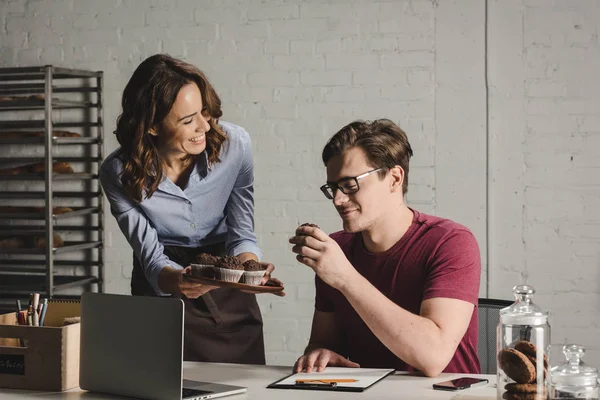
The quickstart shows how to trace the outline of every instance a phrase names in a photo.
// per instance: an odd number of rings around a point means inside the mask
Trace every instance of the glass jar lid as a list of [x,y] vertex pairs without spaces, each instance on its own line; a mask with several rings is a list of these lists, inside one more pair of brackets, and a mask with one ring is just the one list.
[[548,314],[532,302],[532,298],[535,290],[532,286],[526,285],[518,285],[513,288],[513,294],[515,297],[516,301],[510,306],[500,310],[500,323],[508,325],[526,325],[533,326],[546,324],[548,320]]
[[585,364],[582,360],[585,350],[583,346],[572,344],[563,345],[563,353],[568,361],[564,364],[551,368],[550,372],[552,384],[556,385],[571,386],[597,386],[598,370]]

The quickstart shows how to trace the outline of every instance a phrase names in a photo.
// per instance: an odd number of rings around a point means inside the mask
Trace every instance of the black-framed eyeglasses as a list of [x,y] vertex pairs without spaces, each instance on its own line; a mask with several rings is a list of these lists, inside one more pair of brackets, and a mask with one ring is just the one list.
[[342,179],[335,183],[327,183],[319,188],[328,199],[334,199],[335,191],[339,189],[342,193],[347,194],[352,194],[357,192],[360,188],[358,180],[363,178],[373,173],[380,171],[384,167],[375,169],[369,171],[355,177],[347,177]]

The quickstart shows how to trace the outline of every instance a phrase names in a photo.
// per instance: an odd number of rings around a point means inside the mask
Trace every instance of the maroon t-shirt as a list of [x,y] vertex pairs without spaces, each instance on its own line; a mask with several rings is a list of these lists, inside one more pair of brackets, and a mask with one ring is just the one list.
[[[388,298],[404,309],[418,315],[422,301],[433,298],[452,298],[467,301],[475,305],[469,326],[452,359],[443,372],[464,373],[480,373],[480,365],[477,353],[478,345],[478,330],[477,307],[481,268],[480,253],[475,237],[466,227],[452,221],[420,213],[412,209],[414,213],[413,222],[405,234],[393,247],[382,253],[369,253],[364,247],[361,233],[336,232],[332,235],[356,270]],[[362,367],[381,368],[394,368],[398,370],[415,370],[411,366],[393,354],[372,332],[342,294],[316,277],[316,310],[324,312],[335,312],[335,318],[343,333],[343,342],[337,350]]]

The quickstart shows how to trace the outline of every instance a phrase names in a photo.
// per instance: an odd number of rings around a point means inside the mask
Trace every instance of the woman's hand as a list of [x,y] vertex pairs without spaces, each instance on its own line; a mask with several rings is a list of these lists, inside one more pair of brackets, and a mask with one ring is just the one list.
[[159,285],[164,292],[176,295],[180,294],[188,298],[193,299],[197,298],[218,287],[191,282],[183,279],[183,274],[191,274],[191,267],[189,266],[182,270],[169,267],[164,267],[159,274]]
[[[283,287],[283,283],[279,279],[271,277],[271,273],[275,268],[273,264],[265,262],[260,262],[261,265],[266,268],[265,274],[262,279],[260,285],[266,285],[267,283],[271,286],[279,286]],[[284,291],[279,292],[273,292],[273,294],[282,297],[286,295]],[[250,290],[242,290],[245,292],[255,294],[265,293],[263,292],[258,292]]]

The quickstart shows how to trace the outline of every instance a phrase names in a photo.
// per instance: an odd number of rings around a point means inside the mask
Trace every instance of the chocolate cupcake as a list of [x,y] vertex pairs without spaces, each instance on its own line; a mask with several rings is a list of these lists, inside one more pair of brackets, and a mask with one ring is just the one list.
[[242,278],[242,282],[246,284],[253,285],[260,285],[261,281],[264,276],[266,272],[266,267],[258,262],[254,260],[248,260],[243,263],[244,271]]
[[299,235],[304,235],[298,233],[298,228],[306,226],[311,227],[317,228],[319,229],[321,228],[317,225],[312,223],[302,223],[296,230],[296,234]]
[[240,279],[244,272],[244,267],[241,263],[237,257],[225,256],[219,260],[215,266],[216,278],[224,281],[231,282],[239,282]]
[[220,258],[220,257],[216,256],[206,253],[200,253],[196,258],[196,264],[211,265],[216,265]]
[[192,276],[202,277],[206,278],[215,279],[215,264],[219,261],[220,257],[205,253],[201,253],[195,258],[196,264],[191,265],[192,272]]

